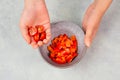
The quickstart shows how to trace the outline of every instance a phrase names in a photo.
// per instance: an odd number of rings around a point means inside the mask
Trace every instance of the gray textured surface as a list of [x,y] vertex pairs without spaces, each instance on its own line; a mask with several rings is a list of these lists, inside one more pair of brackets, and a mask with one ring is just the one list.
[[[63,70],[56,68],[53,67],[49,65],[43,60],[39,54],[39,52],[40,51],[32,49],[29,45],[28,46],[22,37],[18,26],[19,22],[20,14],[22,10],[23,6],[23,0],[1,0],[0,3],[0,80],[52,80],[102,80],[120,80],[120,9],[120,0],[114,0],[111,6],[103,18],[98,32],[96,37],[92,45],[88,50],[85,56],[78,65],[75,66],[71,68]],[[46,0],[50,15],[51,19],[51,21],[67,20],[72,21],[80,25],[84,14],[86,9],[88,6],[92,1],[92,0],[63,0]],[[73,6],[70,5],[72,4]]]

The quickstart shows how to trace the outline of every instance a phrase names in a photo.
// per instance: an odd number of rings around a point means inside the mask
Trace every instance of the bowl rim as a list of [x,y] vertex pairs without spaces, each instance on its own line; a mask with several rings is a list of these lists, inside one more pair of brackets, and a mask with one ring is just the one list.
[[[48,64],[56,68],[64,69],[72,67],[80,62],[83,57],[84,57],[87,50],[87,46],[85,45],[83,48],[83,49],[79,58],[76,62],[70,65],[66,66],[62,66],[54,65],[48,61],[48,60],[44,58],[43,54],[41,54],[41,51],[40,53],[44,61]],[[63,22],[67,22],[72,23],[78,26],[80,26],[72,22],[68,21],[59,21],[57,22],[52,22],[51,25],[54,24]],[[85,34],[85,30],[84,32],[83,28],[80,27],[84,34]],[[40,51],[40,47],[39,50]]]

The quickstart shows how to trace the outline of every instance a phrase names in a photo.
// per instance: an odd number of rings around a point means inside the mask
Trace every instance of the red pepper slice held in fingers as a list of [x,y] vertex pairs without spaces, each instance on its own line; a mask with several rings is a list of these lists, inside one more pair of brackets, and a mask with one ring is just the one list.
[[33,38],[36,42],[41,41],[43,41],[46,37],[46,32],[44,30],[44,26],[40,25],[36,25],[38,26],[32,27],[33,26],[29,27],[28,32],[31,38]]
[[40,33],[44,32],[44,26],[41,25],[37,25],[36,27],[38,31],[38,33]]
[[46,32],[45,31],[41,33],[40,34],[40,38],[39,38],[42,42],[45,38],[46,40]]
[[48,50],[50,55],[49,57],[52,58],[50,59],[59,64],[63,64],[72,62],[73,59],[78,55],[77,52],[77,40],[75,36],[73,34],[70,38],[65,34],[62,35],[61,33],[59,36],[54,38],[51,42],[52,43],[48,46]]
[[38,42],[39,40],[39,34],[38,33],[33,36],[35,41]]
[[37,28],[33,27],[30,27],[28,30],[30,36],[32,36],[36,34],[37,32]]

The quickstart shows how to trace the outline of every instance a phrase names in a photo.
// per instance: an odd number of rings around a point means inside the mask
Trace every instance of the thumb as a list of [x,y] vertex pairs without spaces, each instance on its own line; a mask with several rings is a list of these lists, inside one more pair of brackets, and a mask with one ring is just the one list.
[[86,46],[89,47],[90,47],[90,45],[92,41],[92,31],[91,30],[87,30],[86,32],[85,39],[84,38],[85,42],[84,40]]

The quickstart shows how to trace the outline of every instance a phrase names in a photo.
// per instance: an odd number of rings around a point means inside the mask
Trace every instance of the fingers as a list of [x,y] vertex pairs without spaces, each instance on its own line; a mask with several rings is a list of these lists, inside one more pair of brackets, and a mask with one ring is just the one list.
[[46,34],[46,39],[43,40],[44,45],[45,44],[48,43],[49,39],[50,41],[51,35],[50,23],[46,23],[48,24],[44,25]]
[[44,44],[48,43],[49,39],[50,41],[51,35],[50,28],[46,30],[46,39],[42,41],[44,42],[42,43],[46,43]]
[[34,48],[38,48],[38,45],[32,37],[31,39],[31,46]]
[[91,30],[87,30],[86,32],[85,39],[84,38],[85,42],[84,40],[86,46],[89,47],[90,47],[92,40],[92,31]]
[[41,42],[40,40],[38,43],[39,46],[42,46],[43,44],[42,40]]
[[48,24],[43,25],[46,33],[46,39],[45,39],[42,41],[38,41],[38,46],[41,46],[49,42],[50,38],[51,38],[51,34],[50,23],[46,23]]
[[82,24],[84,32],[85,32],[85,37],[84,41],[86,46],[89,47],[90,47],[91,44],[93,39],[94,38],[98,28],[100,21],[100,17],[98,17],[98,15],[95,11],[95,9],[94,11],[95,5],[93,4],[91,4],[88,8],[84,16]]
[[28,33],[28,29],[29,27],[25,25],[21,24],[20,26],[22,34],[27,43],[31,45],[33,48],[37,48],[38,46],[38,45],[34,40],[34,39],[30,37]]

